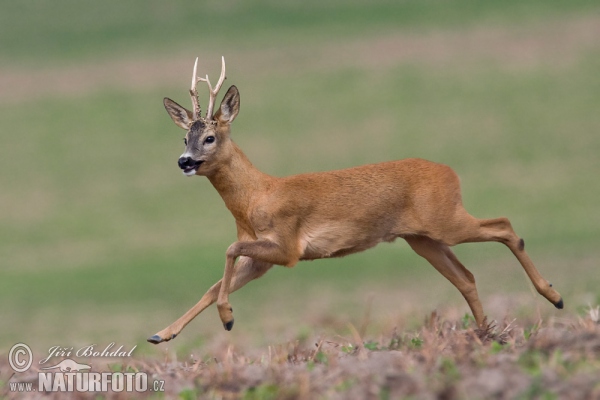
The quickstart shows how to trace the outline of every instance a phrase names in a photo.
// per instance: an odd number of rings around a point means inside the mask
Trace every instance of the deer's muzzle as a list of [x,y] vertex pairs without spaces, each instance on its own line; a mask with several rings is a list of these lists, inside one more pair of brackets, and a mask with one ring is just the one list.
[[197,160],[199,161],[194,160],[190,157],[181,157],[178,161],[178,166],[182,169],[184,174],[188,176],[193,175],[194,175],[199,167],[202,163],[204,161],[200,160]]

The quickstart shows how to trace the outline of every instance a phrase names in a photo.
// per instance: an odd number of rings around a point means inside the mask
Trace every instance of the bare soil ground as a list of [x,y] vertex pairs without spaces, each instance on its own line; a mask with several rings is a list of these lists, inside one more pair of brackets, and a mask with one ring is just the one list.
[[[128,363],[103,367],[105,371],[145,371],[153,379],[164,380],[165,392],[158,397],[172,398],[259,399],[390,399],[394,398],[445,399],[473,398],[477,399],[548,398],[573,399],[600,399],[600,325],[598,321],[598,308],[590,308],[586,316],[562,320],[529,322],[521,327],[514,322],[492,323],[485,329],[475,329],[469,319],[444,321],[434,311],[417,331],[401,332],[395,329],[378,337],[361,337],[360,331],[349,324],[346,336],[310,337],[261,349],[241,349],[226,345],[216,345],[200,358],[191,357],[187,361],[176,360],[167,353],[164,360],[129,359]],[[12,376],[11,381],[37,383],[37,371],[33,370]],[[49,393],[43,398],[87,398],[91,394],[73,393]],[[1,394],[11,398],[36,398],[39,394],[12,393],[5,383]],[[108,393],[101,394],[110,399],[130,398],[132,393]],[[10,373],[10,369],[4,356],[0,368],[2,377]],[[157,397],[156,393],[143,393],[141,397]]]

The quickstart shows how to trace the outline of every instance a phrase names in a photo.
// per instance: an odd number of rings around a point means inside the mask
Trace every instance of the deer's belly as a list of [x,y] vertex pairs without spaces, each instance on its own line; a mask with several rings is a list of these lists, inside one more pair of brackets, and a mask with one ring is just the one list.
[[307,260],[334,257],[339,257],[365,250],[375,246],[382,241],[393,241],[398,235],[385,235],[380,232],[364,232],[342,224],[338,225],[327,225],[305,230],[301,236],[299,242],[301,256],[300,260]]

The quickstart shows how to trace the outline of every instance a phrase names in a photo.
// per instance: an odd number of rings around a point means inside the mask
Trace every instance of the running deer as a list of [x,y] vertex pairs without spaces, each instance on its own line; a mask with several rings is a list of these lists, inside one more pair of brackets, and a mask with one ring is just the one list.
[[[341,170],[303,174],[280,178],[267,175],[256,169],[231,138],[231,124],[239,113],[240,95],[235,85],[229,88],[215,114],[213,109],[217,95],[225,79],[225,62],[223,57],[221,75],[214,89],[208,78],[198,78],[196,74],[197,60],[194,66],[190,93],[193,107],[191,111],[165,97],[164,106],[175,124],[186,131],[184,152],[178,160],[178,165],[186,176],[206,176],[220,195],[237,222],[237,240],[227,248],[223,278],[209,289],[198,303],[172,324],[147,340],[154,344],[174,339],[188,323],[207,307],[215,302],[224,328],[231,331],[234,321],[228,293],[238,290],[250,281],[262,276],[274,265],[293,267],[298,261],[343,256],[369,249],[384,241],[391,242],[400,237],[407,241],[411,248],[430,263],[459,290],[466,300],[479,327],[484,324],[484,313],[478,295],[473,275],[460,262],[450,248],[460,243],[496,241],[505,244],[518,259],[537,291],[559,309],[563,308],[563,299],[540,274],[524,249],[524,242],[513,230],[508,218],[476,219],[463,208],[458,177],[450,167],[421,159],[408,159],[367,165]],[[206,115],[202,118],[196,86],[199,81],[207,82],[209,92],[209,102]]]

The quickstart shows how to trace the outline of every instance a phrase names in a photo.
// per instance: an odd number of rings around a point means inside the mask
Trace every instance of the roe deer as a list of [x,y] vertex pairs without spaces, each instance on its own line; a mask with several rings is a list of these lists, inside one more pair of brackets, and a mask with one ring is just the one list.
[[[199,175],[207,177],[218,192],[236,220],[237,240],[226,250],[226,260],[223,278],[209,289],[198,303],[172,324],[147,340],[154,343],[172,340],[199,313],[216,301],[220,318],[226,330],[231,330],[234,320],[228,294],[266,273],[274,264],[292,267],[299,261],[343,256],[368,249],[383,241],[391,242],[400,237],[407,241],[414,251],[428,261],[459,290],[466,300],[479,327],[484,323],[484,313],[477,293],[474,276],[460,262],[449,247],[460,243],[494,241],[504,243],[517,258],[538,292],[558,308],[563,308],[563,299],[540,274],[524,250],[524,241],[517,236],[507,218],[479,219],[472,216],[463,208],[458,178],[455,172],[447,166],[419,159],[410,159],[374,164],[334,171],[303,174],[280,178],[269,176],[256,169],[230,137],[231,124],[239,113],[240,95],[235,85],[229,88],[217,111],[213,114],[215,100],[225,78],[225,63],[223,57],[220,79],[213,90],[208,78],[197,78],[195,63],[190,93],[194,108],[191,112],[168,98],[164,98],[164,106],[175,124],[186,130],[185,151],[177,161],[185,176]],[[199,81],[207,82],[210,95],[207,116],[201,117],[196,86]]]

